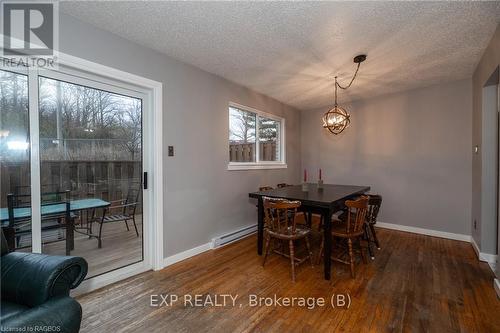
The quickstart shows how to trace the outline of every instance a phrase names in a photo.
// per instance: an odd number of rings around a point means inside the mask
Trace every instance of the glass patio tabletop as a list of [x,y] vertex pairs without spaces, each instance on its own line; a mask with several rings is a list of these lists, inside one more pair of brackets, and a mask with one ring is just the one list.
[[[110,205],[110,203],[101,199],[97,198],[90,198],[86,199],[79,199],[70,201],[70,211],[78,211],[90,209],[106,207]],[[66,208],[64,202],[59,204],[55,204],[43,206],[41,208],[41,215],[48,215],[60,213],[64,212]],[[27,207],[21,208],[14,208],[14,218],[26,218],[31,216],[31,208]],[[0,208],[0,221],[2,225],[9,220],[8,212],[8,208]]]

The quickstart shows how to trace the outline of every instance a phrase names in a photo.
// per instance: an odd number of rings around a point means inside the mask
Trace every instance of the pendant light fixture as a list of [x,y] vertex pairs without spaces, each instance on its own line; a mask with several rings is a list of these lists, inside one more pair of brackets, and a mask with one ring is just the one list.
[[362,62],[366,60],[366,55],[359,55],[353,58],[353,62],[357,64],[356,70],[349,84],[345,86],[340,85],[337,80],[337,76],[335,76],[334,97],[334,107],[327,111],[322,118],[323,122],[323,128],[327,129],[332,133],[336,135],[342,133],[350,124],[350,116],[348,112],[343,108],[338,105],[337,100],[337,88],[345,90],[349,88],[352,84],[358,72],[360,66]]

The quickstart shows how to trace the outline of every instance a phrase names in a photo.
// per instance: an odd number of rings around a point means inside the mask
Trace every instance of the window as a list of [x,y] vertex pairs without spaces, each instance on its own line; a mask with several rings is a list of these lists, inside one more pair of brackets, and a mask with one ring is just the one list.
[[281,121],[274,120],[269,118],[259,117],[259,161],[281,161],[280,152],[281,154],[280,143],[281,125]]
[[257,110],[232,103],[229,104],[229,161],[228,170],[265,169],[282,168],[286,168],[285,160],[284,137],[284,119],[279,117],[262,112]]

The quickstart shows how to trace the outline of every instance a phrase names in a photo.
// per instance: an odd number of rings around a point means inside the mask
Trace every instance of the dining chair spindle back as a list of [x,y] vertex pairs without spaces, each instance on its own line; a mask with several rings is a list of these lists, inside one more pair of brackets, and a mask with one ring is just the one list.
[[[277,254],[290,258],[291,268],[291,273],[292,281],[295,281],[295,267],[308,259],[312,262],[312,254],[308,237],[311,231],[310,229],[302,225],[298,225],[296,219],[297,211],[301,204],[299,201],[289,201],[284,199],[263,197],[265,229],[264,230],[266,242],[263,263],[264,266],[270,251],[274,248],[274,241],[280,241],[282,250],[274,250]],[[304,239],[308,254],[303,258],[297,258],[295,254],[295,242]],[[289,252],[287,255],[283,249],[288,242]]]

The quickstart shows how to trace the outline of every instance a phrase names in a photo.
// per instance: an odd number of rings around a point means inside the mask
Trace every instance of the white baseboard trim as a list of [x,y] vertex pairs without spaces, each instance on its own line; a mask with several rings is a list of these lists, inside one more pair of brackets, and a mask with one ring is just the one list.
[[479,261],[488,263],[489,266],[492,271],[495,272],[497,259],[497,255],[485,253],[481,252],[477,244],[472,236],[452,233],[421,228],[400,225],[382,222],[377,222],[376,226],[383,228],[401,231],[414,233],[449,239],[461,241],[470,242],[477,256]]
[[472,237],[468,235],[452,233],[434,230],[408,226],[382,222],[377,222],[376,225],[377,227],[395,230],[413,233],[431,236],[449,239],[461,241],[470,242]]
[[[480,252],[477,245],[471,236],[468,235],[452,233],[434,230],[388,223],[382,222],[377,222],[376,226],[382,228],[407,232],[431,236],[461,241],[470,242],[477,254],[480,261],[491,263],[495,263],[498,256]],[[209,242],[196,247],[176,254],[163,259],[163,268],[207,251],[213,249],[213,242]]]
[[497,255],[489,254],[480,252],[479,259],[482,261],[487,262],[492,264],[496,264],[497,259]]
[[473,237],[471,237],[471,243],[475,252],[478,257],[479,260],[480,258],[480,250],[478,246]]
[[480,261],[488,263],[492,269],[494,272],[494,270],[493,266],[496,265],[497,257],[497,255],[485,253],[481,252],[477,244],[473,238],[471,236],[471,243],[475,252],[477,256]]
[[[247,237],[257,232],[257,225],[252,223],[252,225],[248,225],[230,233],[215,237],[212,241],[176,254],[163,259],[163,268],[194,256],[207,251],[220,247],[224,246]],[[216,240],[227,236],[234,238],[223,244],[218,244]]]
[[208,242],[208,243],[195,247],[168,257],[163,259],[163,268],[194,256],[212,249],[212,242]]
[[494,281],[494,288],[499,299],[500,297],[500,280],[495,278]]
[[151,270],[151,267],[143,262],[133,264],[110,272],[102,275],[96,276],[82,282],[80,286],[75,289],[71,291],[71,296],[76,296],[88,293],[95,290],[125,279],[142,273]]

